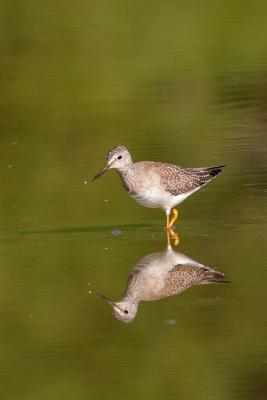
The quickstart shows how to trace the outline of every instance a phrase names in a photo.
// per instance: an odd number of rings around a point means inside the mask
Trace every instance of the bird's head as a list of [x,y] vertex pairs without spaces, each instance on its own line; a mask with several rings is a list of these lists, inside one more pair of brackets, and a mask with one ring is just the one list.
[[122,171],[123,170],[132,164],[132,159],[130,154],[128,150],[125,146],[120,145],[115,147],[108,151],[107,156],[107,163],[105,167],[92,179],[93,181],[99,177],[108,170],[112,168]]
[[103,295],[100,295],[104,300],[112,306],[113,310],[113,314],[115,318],[125,323],[131,323],[135,317],[138,309],[138,303],[136,302],[132,302],[129,300],[124,300],[116,302],[115,302],[111,300],[107,297]]

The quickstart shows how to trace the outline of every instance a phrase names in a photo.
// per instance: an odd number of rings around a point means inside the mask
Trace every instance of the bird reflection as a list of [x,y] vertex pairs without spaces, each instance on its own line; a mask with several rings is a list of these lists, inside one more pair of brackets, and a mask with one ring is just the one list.
[[126,323],[132,322],[136,315],[140,301],[152,301],[162,299],[182,292],[192,286],[211,283],[227,283],[225,275],[189,258],[185,255],[175,251],[169,245],[166,250],[150,254],[144,257],[136,263],[128,277],[125,293],[120,301],[113,301],[103,295],[99,295],[104,299],[112,306],[115,318]]

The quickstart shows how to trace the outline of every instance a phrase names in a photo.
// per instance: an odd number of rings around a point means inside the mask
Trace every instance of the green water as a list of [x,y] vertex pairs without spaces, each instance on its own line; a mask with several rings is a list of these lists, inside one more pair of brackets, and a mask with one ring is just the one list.
[[[0,9],[1,53],[0,140],[1,221],[0,284],[1,325],[0,330],[0,397],[6,400],[46,400],[191,399],[206,400],[267,399],[266,242],[267,182],[266,88],[267,84],[267,3],[259,1],[176,1],[139,3],[127,1],[70,2],[50,1],[21,2],[3,0]],[[227,164],[224,173],[179,206],[180,218],[177,224],[181,242],[177,250],[224,273],[232,284],[194,287],[178,296],[155,302],[141,302],[136,319],[129,326],[112,318],[111,307],[95,294],[101,292],[115,300],[121,297],[129,272],[135,263],[147,254],[163,250],[166,246],[163,211],[140,207],[126,194],[115,172],[111,171],[92,184],[89,180],[104,166],[106,150],[120,143],[129,148],[135,160],[160,160],[192,167]]]

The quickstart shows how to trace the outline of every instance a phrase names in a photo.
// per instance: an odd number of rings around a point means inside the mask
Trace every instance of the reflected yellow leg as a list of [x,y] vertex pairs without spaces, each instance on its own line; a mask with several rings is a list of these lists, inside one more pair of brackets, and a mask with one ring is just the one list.
[[171,222],[168,214],[167,217],[167,241],[169,246],[172,238],[174,246],[177,246],[179,243],[179,237],[177,233],[172,230],[172,227],[177,219],[179,214],[177,209],[173,209],[172,211],[172,215]]
[[179,238],[178,233],[175,232],[171,229],[168,230],[170,233],[171,238],[173,241],[174,246],[177,246],[179,243],[180,242]]
[[166,230],[167,236],[167,242],[169,248],[171,246],[170,233],[169,229]]

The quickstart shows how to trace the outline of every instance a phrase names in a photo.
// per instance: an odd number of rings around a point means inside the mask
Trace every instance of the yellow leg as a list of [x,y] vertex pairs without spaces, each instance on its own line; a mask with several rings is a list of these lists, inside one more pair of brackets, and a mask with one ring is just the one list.
[[167,241],[169,247],[170,244],[170,233],[168,228],[169,224],[169,215],[167,214],[166,229],[167,237]]
[[172,211],[173,215],[172,214],[172,218],[170,222],[167,226],[168,226],[168,229],[171,229],[177,219],[179,214],[177,209],[174,208]]

